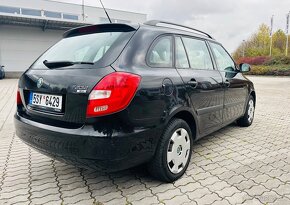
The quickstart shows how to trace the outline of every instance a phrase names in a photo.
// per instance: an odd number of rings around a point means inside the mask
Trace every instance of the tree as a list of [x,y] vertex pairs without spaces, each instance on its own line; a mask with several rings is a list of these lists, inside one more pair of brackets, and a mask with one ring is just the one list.
[[286,35],[280,28],[278,31],[274,33],[273,38],[273,48],[275,48],[279,50],[279,53],[281,53],[285,52],[286,46]]
[[[246,41],[242,42],[233,54],[234,59],[238,59],[245,55],[245,57],[267,56],[269,55],[270,43],[270,28],[265,24],[261,24],[256,32],[248,39]],[[277,56],[284,55],[285,51],[286,39],[286,34],[280,29],[273,33],[273,37],[272,52],[273,56]]]

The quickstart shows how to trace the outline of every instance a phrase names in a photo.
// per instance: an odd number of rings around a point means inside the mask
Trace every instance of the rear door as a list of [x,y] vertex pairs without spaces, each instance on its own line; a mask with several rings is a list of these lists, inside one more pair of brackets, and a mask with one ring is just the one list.
[[197,113],[200,133],[202,135],[206,134],[216,129],[222,125],[222,114],[224,92],[222,84],[223,84],[222,78],[219,71],[215,70],[207,44],[204,40],[190,37],[178,37],[175,38],[176,56],[176,66],[186,86],[187,92],[191,100],[193,110]]
[[216,43],[210,42],[211,49],[215,57],[216,64],[222,75],[225,87],[225,96],[223,114],[223,123],[227,124],[235,120],[243,115],[245,106],[248,96],[248,92],[247,83],[241,75],[241,73],[237,70],[235,62],[233,61],[231,57],[225,49],[220,45]]

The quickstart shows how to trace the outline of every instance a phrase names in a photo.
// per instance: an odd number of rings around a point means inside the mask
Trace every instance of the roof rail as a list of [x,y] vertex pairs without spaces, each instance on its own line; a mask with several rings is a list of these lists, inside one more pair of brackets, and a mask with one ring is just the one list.
[[144,22],[145,25],[157,26],[157,24],[166,24],[175,26],[184,28],[195,31],[196,32],[198,32],[204,35],[205,35],[210,38],[213,39],[213,37],[207,33],[190,27],[178,24],[169,22],[157,20],[152,20]]

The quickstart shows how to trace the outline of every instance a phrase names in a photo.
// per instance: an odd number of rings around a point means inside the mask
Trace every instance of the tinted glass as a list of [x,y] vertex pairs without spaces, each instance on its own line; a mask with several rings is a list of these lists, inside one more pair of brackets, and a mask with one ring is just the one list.
[[208,70],[209,69],[213,69],[213,66],[209,52],[207,47],[205,41],[200,40],[191,38],[183,38],[183,40],[188,56],[190,64],[190,67],[196,69],[204,69]]
[[160,38],[156,44],[154,45],[153,49],[151,49],[149,53],[149,57],[148,61],[149,65],[153,66],[154,67],[172,67],[172,38],[168,36],[169,37],[164,37]]
[[219,70],[225,70],[229,71],[234,70],[235,66],[235,64],[231,57],[230,56],[223,47],[215,43],[210,43],[212,49],[215,56],[216,62]]
[[[43,63],[44,60],[51,61],[69,61],[78,63],[81,62],[89,62],[96,63],[103,58],[112,46],[112,50],[116,51],[117,46],[117,50],[123,48],[122,46],[127,42],[132,34],[131,32],[104,32],[102,33],[97,33],[66,38],[63,39],[56,44],[47,51],[33,64],[33,68],[45,69],[46,68]],[[109,59],[113,61],[115,59]]]
[[176,67],[179,68],[189,68],[189,65],[185,49],[183,45],[182,41],[180,37],[178,37],[175,39],[176,53]]

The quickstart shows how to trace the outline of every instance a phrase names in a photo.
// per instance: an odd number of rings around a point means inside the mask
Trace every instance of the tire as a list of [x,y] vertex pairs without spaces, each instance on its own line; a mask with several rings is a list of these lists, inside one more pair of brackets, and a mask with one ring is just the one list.
[[247,105],[246,110],[244,116],[237,120],[237,124],[242,127],[247,127],[251,125],[254,119],[255,106],[255,102],[253,96],[250,95]]
[[185,121],[181,119],[172,119],[168,124],[164,132],[161,137],[158,145],[156,151],[155,155],[151,161],[147,164],[147,168],[150,174],[154,177],[162,181],[167,182],[172,182],[180,178],[185,172],[189,164],[192,152],[192,147],[193,141],[191,129]]

